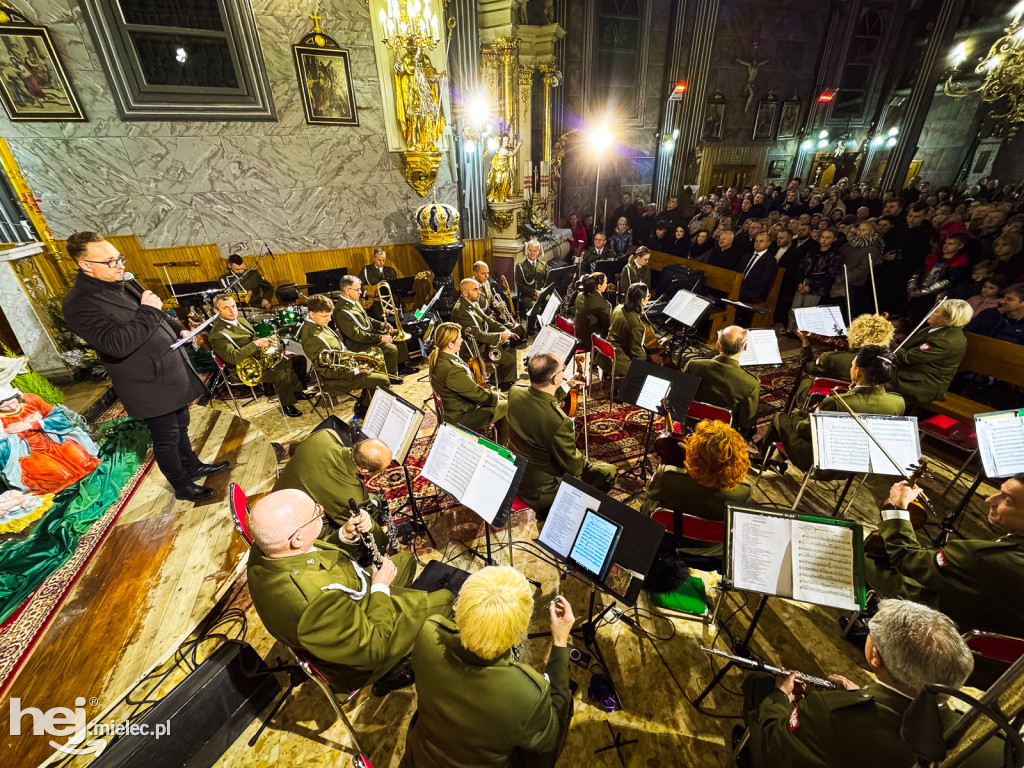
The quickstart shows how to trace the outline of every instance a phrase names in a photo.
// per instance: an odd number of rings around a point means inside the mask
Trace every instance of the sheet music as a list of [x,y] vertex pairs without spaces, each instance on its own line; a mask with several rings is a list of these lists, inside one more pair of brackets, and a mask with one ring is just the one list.
[[409,447],[415,438],[422,419],[422,412],[406,404],[382,389],[377,389],[364,420],[362,431],[367,437],[380,439],[388,446],[397,462],[401,464],[405,460]]
[[473,478],[473,473],[480,459],[480,452],[489,450],[477,445],[476,441],[452,427],[443,424],[438,431],[421,473],[423,477],[439,486],[460,500],[464,497],[466,490]]
[[773,329],[753,329],[748,331],[748,341],[746,350],[740,355],[739,366],[782,364],[777,335]]
[[858,610],[854,562],[854,529],[842,526],[794,520],[792,524],[793,568],[793,599],[841,609]]
[[839,470],[851,472],[871,472],[871,454],[867,444],[870,440],[853,418],[846,413],[818,412],[811,415],[812,436],[815,466],[820,469]]
[[548,303],[542,312],[540,318],[541,328],[551,324],[561,304],[561,299],[556,291],[552,291],[548,299]]
[[846,335],[847,330],[839,306],[816,306],[793,309],[797,329],[826,336]]
[[712,302],[694,293],[680,289],[673,297],[664,308],[663,313],[690,327],[696,324],[704,311]]
[[1000,412],[975,415],[975,426],[979,448],[986,476],[990,478],[1004,478],[1020,472],[1024,472],[1024,410],[1013,410]]
[[586,570],[593,574],[602,574],[604,564],[612,547],[616,540],[619,529],[615,524],[594,513],[590,513],[585,515],[577,537],[570,554],[571,559]]
[[560,360],[565,361],[575,350],[577,341],[574,337],[551,325],[544,325],[526,353],[527,358],[548,352],[555,354]]
[[791,539],[792,535],[791,520],[781,516],[765,515],[733,510],[732,515],[731,554],[732,582],[735,589],[788,596],[793,592]]
[[[889,417],[864,415],[860,417],[878,440],[901,466],[905,472],[910,473],[921,457],[918,428],[916,417]],[[893,465],[873,440],[865,434],[864,438],[868,441],[872,474],[901,475],[900,471]]]
[[668,380],[649,375],[645,379],[636,402],[637,406],[652,412],[658,412],[660,408],[662,399],[666,396],[672,383]]
[[587,510],[597,511],[599,507],[599,500],[567,483],[562,482],[559,487],[545,523],[538,538],[539,541],[564,558],[568,556]]
[[467,485],[463,495],[459,499],[462,504],[470,508],[488,523],[493,524],[504,500],[508,488],[515,476],[516,470],[515,464],[494,451],[478,444],[479,454],[479,462],[471,474],[471,478]]

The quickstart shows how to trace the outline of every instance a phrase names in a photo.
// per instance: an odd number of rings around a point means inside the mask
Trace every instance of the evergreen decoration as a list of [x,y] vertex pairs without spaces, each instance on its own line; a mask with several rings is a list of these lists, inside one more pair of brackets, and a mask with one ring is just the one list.
[[[27,373],[21,374],[15,377],[12,382],[12,386],[24,393],[32,393],[37,395],[46,402],[53,405],[61,405],[64,401],[64,393],[60,388],[54,385],[41,375],[30,369]],[[6,357],[19,357],[16,353],[0,341],[0,348]]]

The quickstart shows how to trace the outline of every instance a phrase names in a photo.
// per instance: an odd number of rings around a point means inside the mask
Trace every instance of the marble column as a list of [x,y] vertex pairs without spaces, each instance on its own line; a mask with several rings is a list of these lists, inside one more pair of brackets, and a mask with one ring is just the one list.
[[919,139],[933,99],[940,70],[950,46],[955,31],[960,21],[965,0],[943,0],[931,31],[901,122],[897,143],[892,149],[880,182],[881,190],[894,189],[898,191],[903,188],[910,165],[917,152]]
[[33,370],[59,384],[70,379],[69,372],[48,329],[50,322],[46,307],[52,296],[31,262],[31,256],[43,253],[43,244],[31,243],[0,252],[0,301],[6,318],[25,355],[29,357]]

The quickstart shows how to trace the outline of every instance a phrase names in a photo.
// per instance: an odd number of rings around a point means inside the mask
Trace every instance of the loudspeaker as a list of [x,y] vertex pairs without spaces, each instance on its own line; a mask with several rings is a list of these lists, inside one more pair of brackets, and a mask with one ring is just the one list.
[[[229,640],[220,646],[175,688],[152,708],[136,725],[148,725],[147,735],[125,735],[113,742],[91,765],[95,768],[115,768],[144,765],[148,768],[211,768],[252,722],[283,689],[270,669],[252,647],[245,642]],[[158,725],[167,732],[157,738],[155,732]]]

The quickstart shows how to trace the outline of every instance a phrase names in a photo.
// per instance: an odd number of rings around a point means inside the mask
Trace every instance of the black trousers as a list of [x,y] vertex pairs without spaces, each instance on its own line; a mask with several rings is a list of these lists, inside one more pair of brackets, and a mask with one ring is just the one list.
[[189,409],[185,406],[173,412],[156,417],[146,418],[145,421],[152,434],[154,458],[161,472],[175,490],[192,484],[191,475],[202,463],[191,447],[188,432],[188,427],[190,422]]

